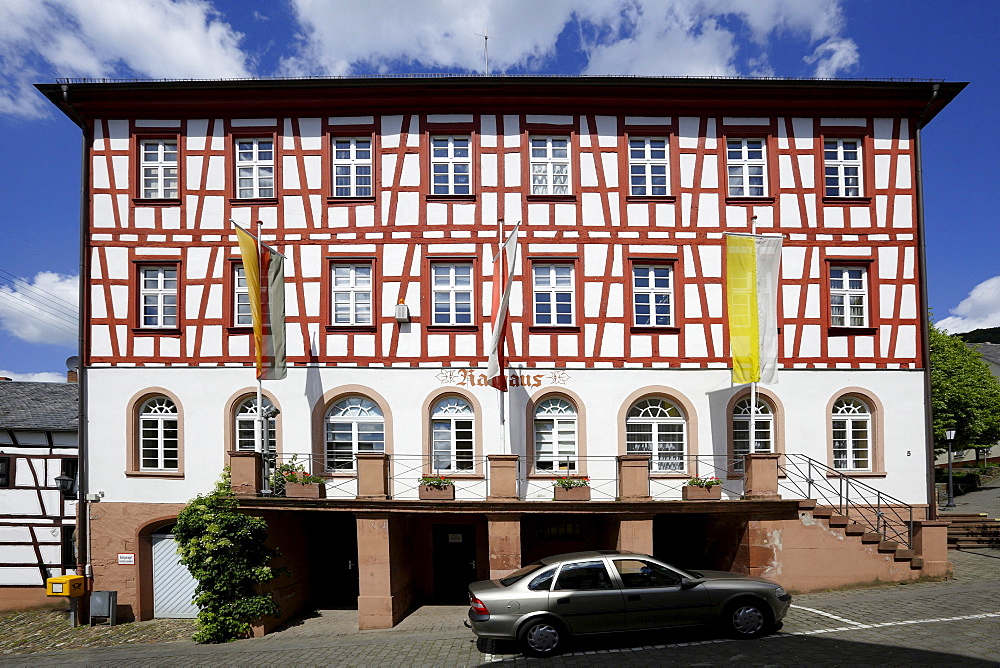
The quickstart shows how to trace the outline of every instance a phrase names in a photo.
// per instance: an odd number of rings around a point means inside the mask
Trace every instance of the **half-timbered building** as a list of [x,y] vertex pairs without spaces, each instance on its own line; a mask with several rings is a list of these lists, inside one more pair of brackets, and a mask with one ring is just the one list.
[[[183,577],[155,553],[184,502],[209,488],[229,462],[246,511],[266,515],[293,571],[274,590],[287,613],[302,606],[357,602],[362,627],[392,625],[420,602],[462,599],[466,581],[500,575],[544,554],[586,548],[635,548],[675,561],[770,575],[797,589],[943,575],[948,567],[941,527],[933,522],[928,438],[920,132],[965,84],[905,81],[744,80],[613,77],[388,77],[384,78],[183,82],[65,82],[38,86],[84,133],[83,263],[88,492],[105,494],[93,507],[88,555],[97,589],[118,589],[122,616],[150,617]],[[279,463],[299,462],[324,479],[325,498],[305,501],[261,495],[254,428],[257,407],[248,288],[232,222],[248,227],[285,257],[287,378],[263,382],[263,401],[281,412],[266,423],[267,446]],[[747,386],[732,384],[725,297],[725,235],[752,232],[783,237],[780,278],[778,383],[760,387],[754,406]],[[507,394],[486,383],[498,240],[519,223],[507,349]],[[720,478],[722,501],[685,501],[682,488],[692,476]],[[441,474],[453,481],[454,500],[421,500],[418,478]],[[553,501],[554,479],[589,478],[589,501]]]
[[63,476],[75,480],[77,475],[78,455],[77,433],[78,415],[78,386],[74,383],[25,382],[0,379],[0,611],[46,604],[45,578],[76,572],[74,534],[76,522],[76,494],[71,490],[61,491],[56,477]]

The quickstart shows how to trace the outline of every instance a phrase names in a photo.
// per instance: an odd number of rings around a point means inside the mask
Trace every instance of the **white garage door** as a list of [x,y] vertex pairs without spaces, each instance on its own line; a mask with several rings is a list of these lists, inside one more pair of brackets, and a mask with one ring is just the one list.
[[174,535],[157,533],[152,535],[153,545],[153,576],[154,618],[195,618],[199,610],[192,602],[197,582],[185,566],[181,564]]

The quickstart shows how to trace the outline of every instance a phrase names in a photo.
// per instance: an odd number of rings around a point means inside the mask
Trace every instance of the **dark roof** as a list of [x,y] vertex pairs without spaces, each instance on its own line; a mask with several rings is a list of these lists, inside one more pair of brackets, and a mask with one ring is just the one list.
[[415,100],[426,113],[508,113],[564,114],[583,105],[592,113],[626,112],[635,115],[750,115],[895,116],[912,117],[924,126],[968,84],[961,82],[906,79],[806,79],[609,76],[436,76],[411,76],[201,80],[119,80],[59,79],[57,83],[37,84],[36,88],[75,122],[84,127],[86,119],[139,117],[202,118],[215,113],[250,118],[292,113],[324,116],[411,113]]
[[76,383],[54,383],[11,381],[0,381],[0,428],[9,429],[26,429],[60,431],[74,431],[78,429],[78,396],[79,388]]
[[979,344],[973,344],[972,347],[979,352],[983,359],[989,363],[1000,365],[1000,344],[984,343]]

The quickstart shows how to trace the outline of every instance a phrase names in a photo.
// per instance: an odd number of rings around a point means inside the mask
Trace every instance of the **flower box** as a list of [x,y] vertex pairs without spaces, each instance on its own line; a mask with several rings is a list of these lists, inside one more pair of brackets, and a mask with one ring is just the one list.
[[443,487],[435,487],[428,485],[419,485],[419,498],[422,500],[454,500],[455,496],[455,485],[447,485]]
[[565,488],[558,486],[554,486],[554,500],[559,501],[589,501],[591,497],[591,490],[589,486],[581,486]]
[[326,487],[324,483],[301,483],[285,482],[285,498],[296,498],[319,499],[326,498]]
[[682,498],[685,500],[721,500],[721,494],[722,490],[721,485],[716,485],[709,487],[705,487],[686,485],[682,488]]

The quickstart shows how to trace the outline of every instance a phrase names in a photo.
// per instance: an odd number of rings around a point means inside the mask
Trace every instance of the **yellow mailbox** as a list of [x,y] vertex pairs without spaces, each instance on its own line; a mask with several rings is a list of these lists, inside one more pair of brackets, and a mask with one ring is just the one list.
[[57,596],[74,597],[83,596],[85,592],[84,576],[72,574],[59,576],[51,577],[46,580],[46,596]]

